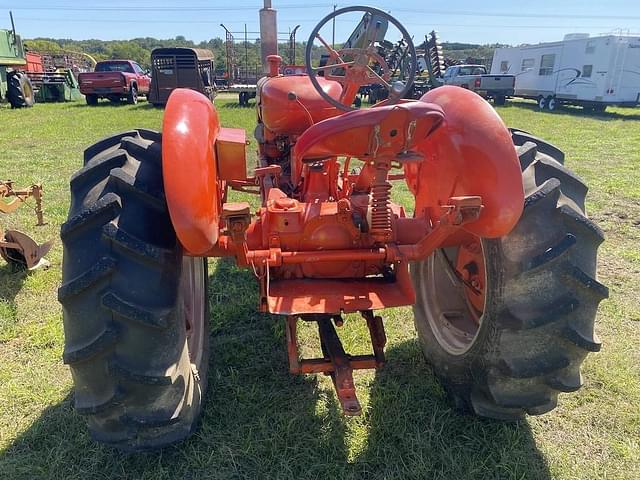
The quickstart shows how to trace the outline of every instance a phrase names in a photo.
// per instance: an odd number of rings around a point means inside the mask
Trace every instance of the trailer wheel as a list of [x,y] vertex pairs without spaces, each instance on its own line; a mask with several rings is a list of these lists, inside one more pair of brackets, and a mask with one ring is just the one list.
[[559,392],[573,392],[582,386],[580,367],[587,354],[600,350],[600,343],[594,332],[595,315],[599,302],[608,296],[608,289],[596,280],[597,248],[604,238],[601,230],[586,217],[584,206],[587,188],[581,180],[561,165],[562,155],[551,156],[546,144],[537,145],[535,137],[519,132],[512,133],[520,159],[526,198],[524,212],[513,231],[501,239],[480,239],[472,236],[460,247],[441,249],[427,259],[412,265],[412,276],[417,295],[414,311],[416,328],[424,353],[456,407],[484,417],[505,420],[517,420],[528,414],[542,414],[555,408]]
[[539,109],[542,110],[543,110],[546,108],[547,104],[545,97],[541,96],[539,96],[537,101]]
[[64,249],[62,285],[57,294],[63,306],[65,338],[64,361],[70,367],[75,386],[74,404],[77,412],[86,415],[92,438],[127,451],[160,447],[183,439],[193,431],[200,415],[207,385],[208,349],[208,327],[206,259],[183,256],[169,217],[163,190],[160,133],[138,130],[105,139],[85,151],[85,166],[71,178],[71,205],[68,220],[60,229]]
[[19,72],[10,72],[7,76],[8,83],[7,94],[7,98],[12,108],[20,108],[31,107],[35,102],[34,91],[30,80],[26,74]]
[[89,105],[93,106],[98,104],[98,96],[94,94],[87,94],[85,97],[85,98],[87,105]]
[[549,111],[555,111],[557,106],[557,100],[552,96],[548,96],[546,100],[546,104]]

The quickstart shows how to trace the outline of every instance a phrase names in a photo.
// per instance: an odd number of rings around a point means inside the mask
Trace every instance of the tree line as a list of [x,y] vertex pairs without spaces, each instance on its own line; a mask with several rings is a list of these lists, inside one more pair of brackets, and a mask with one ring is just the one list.
[[[25,44],[29,50],[35,51],[60,52],[65,50],[91,54],[98,61],[108,59],[130,59],[136,61],[144,68],[149,68],[151,51],[155,48],[162,47],[182,47],[210,49],[214,54],[216,72],[222,72],[226,70],[226,55],[225,42],[220,38],[215,38],[197,43],[187,39],[183,36],[177,36],[171,39],[158,39],[150,37],[108,41],[95,39],[83,40],[40,38],[25,40]],[[444,42],[443,47],[444,55],[458,61],[465,61],[469,59],[483,60],[483,63],[490,63],[495,49],[498,45],[486,45],[459,43],[455,42],[450,43]],[[248,70],[254,69],[260,63],[260,42],[255,40],[246,42],[240,41],[235,44],[235,57],[236,63],[241,70],[246,66]],[[295,64],[304,64],[305,42],[297,42],[295,46]],[[279,52],[287,64],[294,55],[288,43],[280,43]]]

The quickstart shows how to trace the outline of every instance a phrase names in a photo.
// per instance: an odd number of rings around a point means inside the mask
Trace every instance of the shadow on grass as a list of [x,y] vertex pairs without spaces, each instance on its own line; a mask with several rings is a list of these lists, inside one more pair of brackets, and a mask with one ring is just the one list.
[[30,273],[29,271],[11,264],[6,264],[4,260],[0,256],[0,302],[5,303],[12,310],[15,306],[15,297],[20,291],[27,277]]
[[139,99],[138,103],[134,105],[130,104],[125,100],[118,102],[112,102],[107,99],[100,99],[97,104],[93,105],[89,105],[84,101],[77,101],[72,103],[71,106],[75,108],[117,108],[129,106],[128,107],[145,109],[150,108],[150,109],[157,108],[152,104],[145,100]]
[[547,480],[551,478],[546,462],[537,447],[528,423],[512,424],[482,419],[454,411],[424,358],[417,340],[411,340],[393,346],[387,350],[387,362],[384,368],[378,371],[371,389],[369,406],[366,421],[369,425],[367,448],[355,459],[356,478],[477,479],[532,479]]
[[[415,341],[408,341],[388,349],[388,365],[376,374],[365,416],[358,418],[343,418],[333,393],[319,388],[315,376],[294,376],[289,374],[282,321],[255,312],[257,287],[250,272],[238,269],[232,262],[219,261],[209,277],[212,330],[211,366],[209,376],[210,390],[200,427],[192,437],[179,445],[155,452],[126,455],[90,441],[82,418],[72,412],[70,395],[60,404],[50,407],[0,455],[0,478],[23,479],[182,479],[186,480],[244,478],[251,479],[372,478],[501,478],[549,479],[548,471],[526,423],[518,426],[485,421],[456,414],[449,407]],[[350,455],[347,440],[350,435],[358,435],[362,447]]]
[[547,110],[541,111],[536,103],[532,102],[518,101],[508,101],[505,105],[500,107],[501,109],[516,108],[524,108],[529,110],[536,111],[541,115],[560,115],[564,114],[578,117],[596,119],[607,121],[612,120],[635,121],[640,120],[640,114],[634,113],[637,109],[627,108],[630,114],[625,114],[610,111],[600,112],[586,111],[581,107],[560,105],[552,113]]
[[221,106],[221,108],[228,109],[237,109],[242,110],[255,109],[257,104],[253,101],[248,101],[250,102],[246,105],[241,105],[237,102],[228,101],[224,103],[220,102],[217,106],[216,104],[217,107]]

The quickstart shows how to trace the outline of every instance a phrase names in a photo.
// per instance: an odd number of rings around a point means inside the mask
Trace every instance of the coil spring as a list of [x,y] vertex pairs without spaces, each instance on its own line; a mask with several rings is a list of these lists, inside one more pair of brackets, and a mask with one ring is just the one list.
[[391,186],[387,181],[387,169],[383,168],[377,168],[375,182],[371,188],[371,216],[370,235],[377,241],[385,241],[390,239],[392,230],[390,202],[391,194]]

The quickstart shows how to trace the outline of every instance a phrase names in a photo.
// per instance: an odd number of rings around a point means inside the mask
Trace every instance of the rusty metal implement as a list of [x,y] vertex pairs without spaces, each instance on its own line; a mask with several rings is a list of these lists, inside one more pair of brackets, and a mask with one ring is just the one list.
[[[41,268],[47,268],[51,265],[44,257],[49,251],[52,245],[52,240],[40,245],[27,235],[17,230],[4,230],[0,226],[0,256],[8,263],[15,266],[23,266],[30,270]],[[46,225],[43,218],[42,201],[43,189],[41,184],[35,184],[23,189],[15,189],[12,180],[0,181],[0,213],[8,214],[14,211],[26,202],[30,197],[35,200],[34,210],[36,214],[38,226]]]

